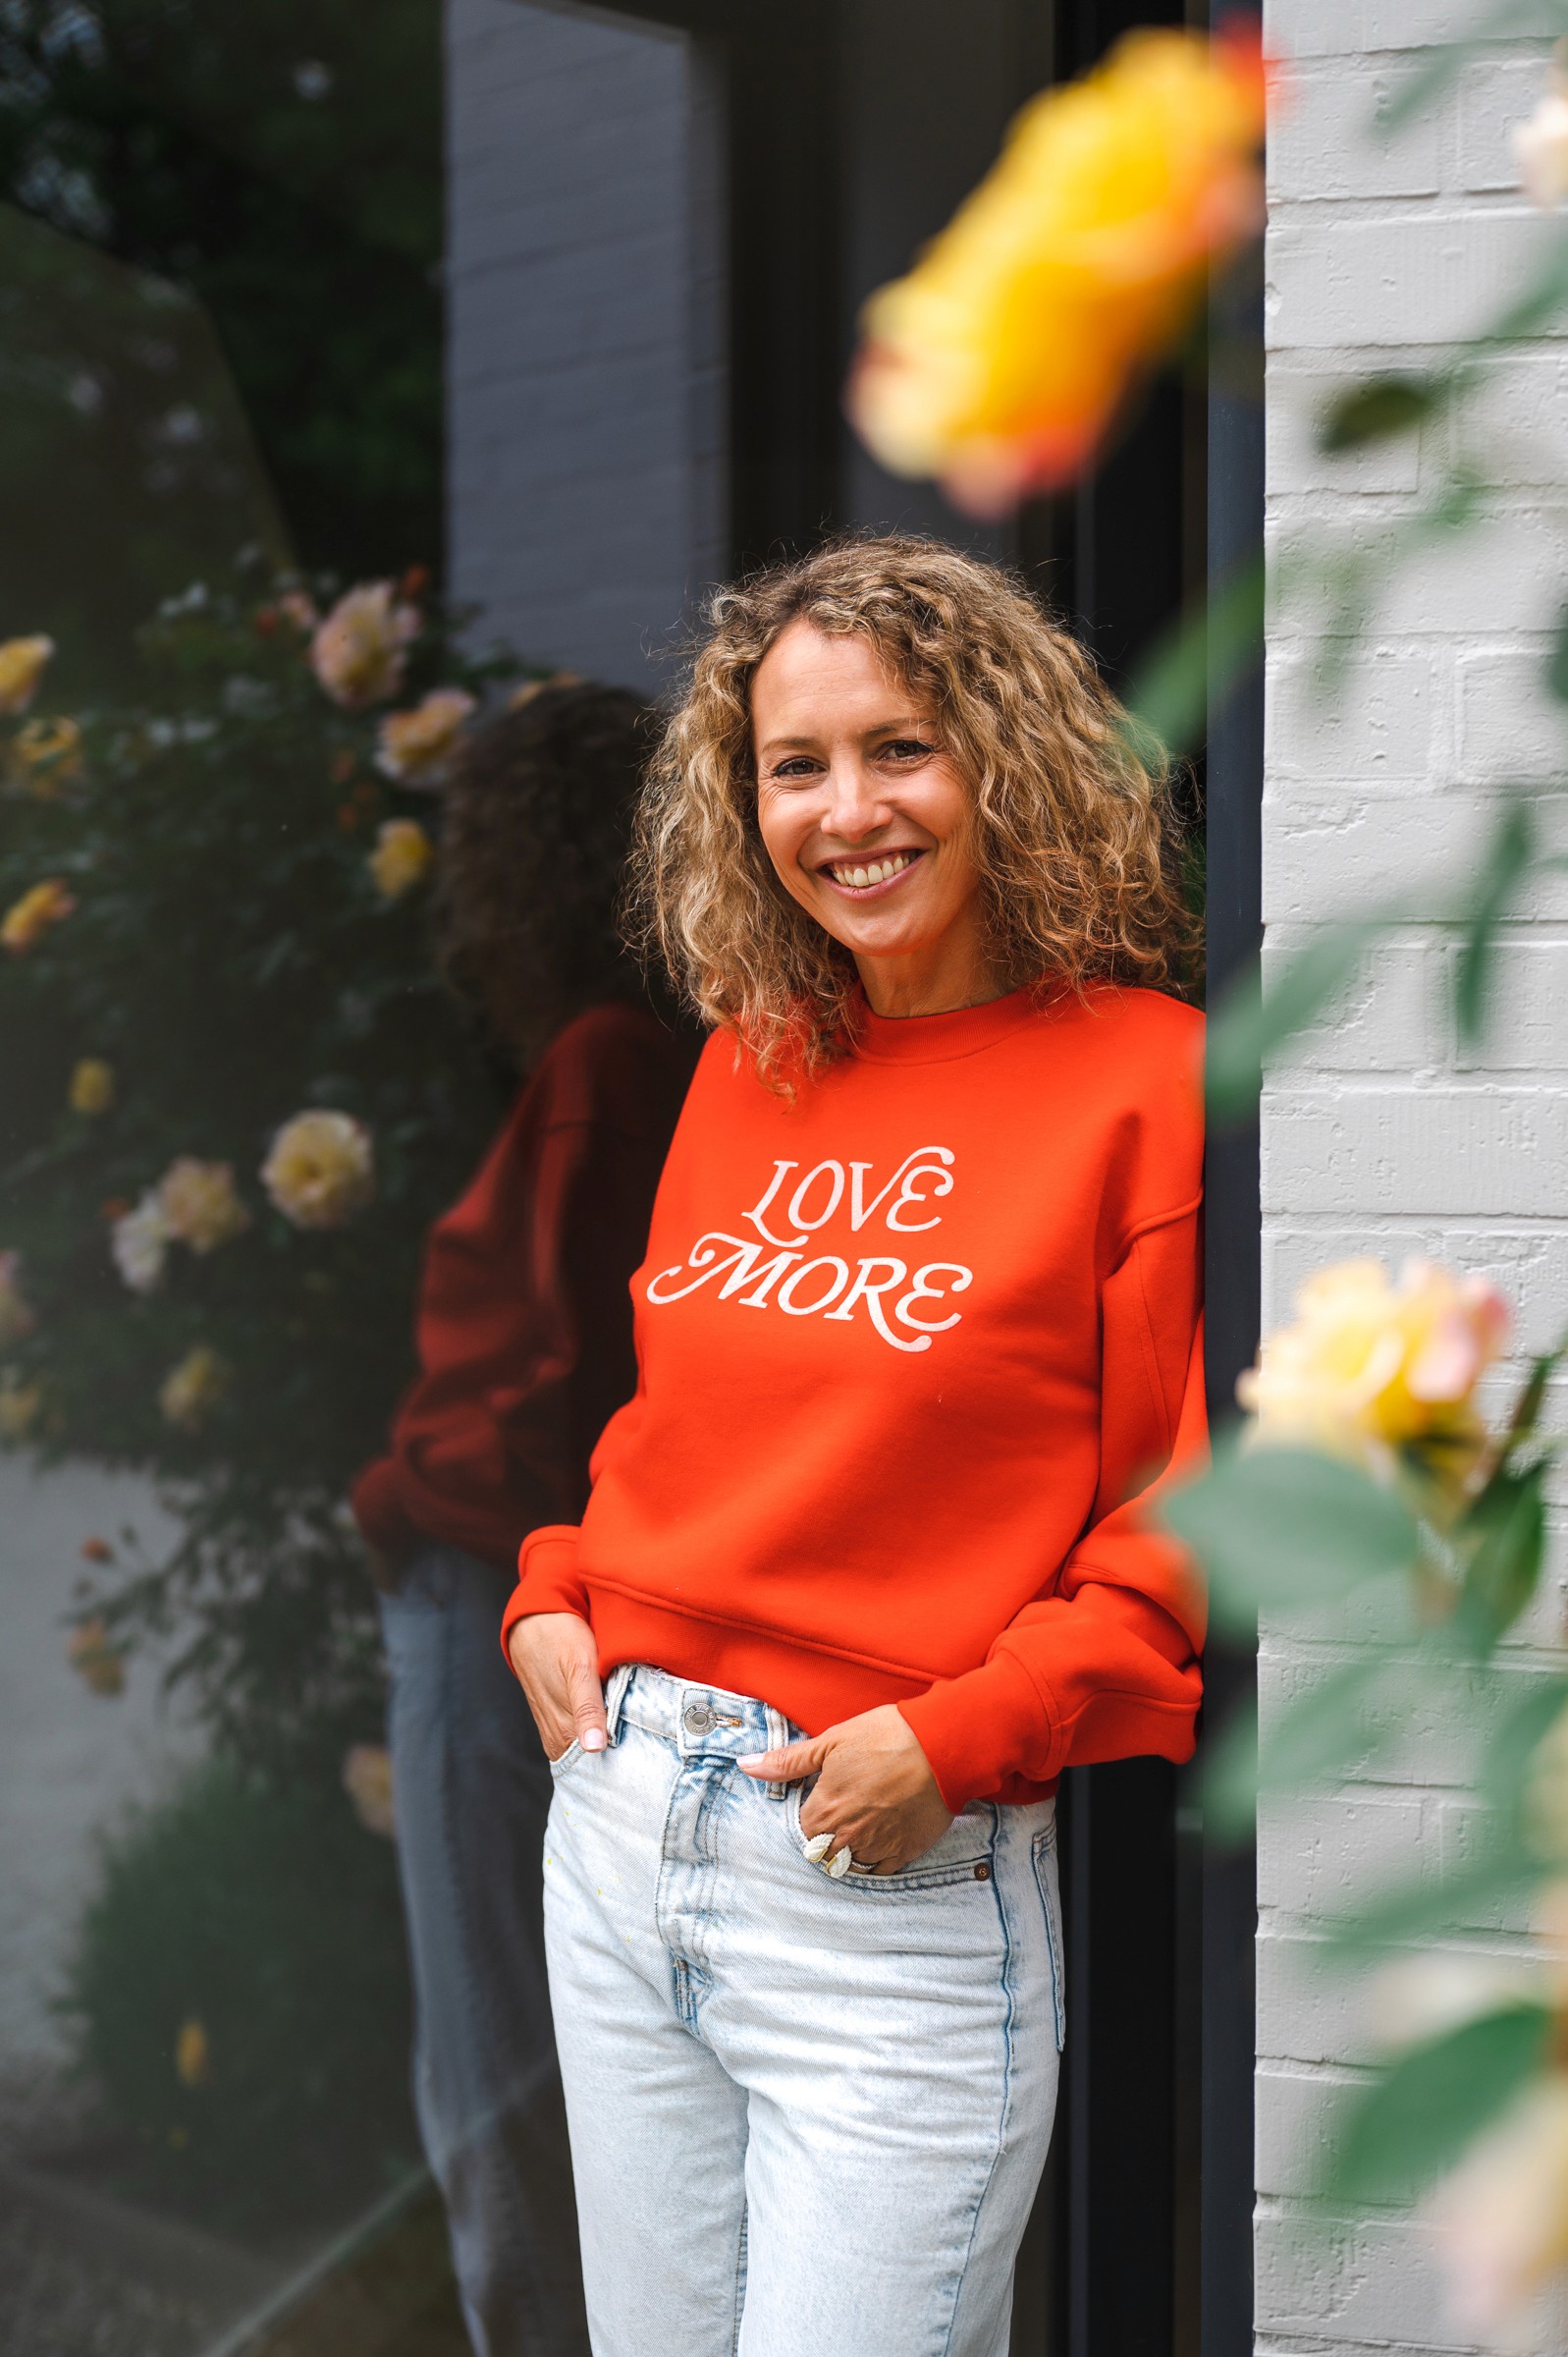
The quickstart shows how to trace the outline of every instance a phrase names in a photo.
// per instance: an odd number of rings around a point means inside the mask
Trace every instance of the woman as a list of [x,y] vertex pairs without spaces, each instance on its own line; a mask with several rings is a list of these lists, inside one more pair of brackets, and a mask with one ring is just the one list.
[[635,1384],[626,1284],[644,1249],[657,1177],[690,1070],[693,1047],[656,1016],[617,937],[615,916],[638,774],[646,754],[645,714],[625,691],[567,681],[544,685],[467,739],[444,796],[439,904],[447,961],[508,1067],[530,1075],[468,1189],[429,1235],[417,1308],[418,1375],[396,1414],[388,1453],[358,1476],[351,1501],[382,1593],[400,1857],[416,2002],[415,2097],[423,2142],[446,2201],[460,2293],[476,2357],[577,2357],[586,2345],[568,2165],[545,1980],[537,1864],[551,1786],[539,1739],[495,1646],[495,1620],[524,1534],[582,1508],[592,1441]]
[[504,1633],[558,1779],[546,1844],[547,1944],[580,2207],[590,2334],[597,2356],[1002,2357],[1014,2261],[1049,2141],[1063,2019],[1052,1794],[1064,1767],[1144,1752],[1188,1757],[1199,1691],[1200,1605],[1183,1559],[1151,1522],[1149,1487],[1201,1455],[1199,1016],[1164,992],[1184,949],[1164,780],[1138,764],[1086,656],[1000,572],[939,546],[891,538],[838,547],[719,596],[687,696],[668,728],[641,821],[642,876],[658,942],[716,1034],[703,1056],[661,1182],[647,1258],[633,1282],[639,1390],[602,1437],[583,1522],[531,1534]]

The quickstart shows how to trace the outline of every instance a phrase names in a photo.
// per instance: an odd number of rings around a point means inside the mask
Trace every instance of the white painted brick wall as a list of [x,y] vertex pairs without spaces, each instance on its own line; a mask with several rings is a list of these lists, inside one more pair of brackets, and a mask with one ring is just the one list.
[[[1348,1253],[1427,1253],[1492,1275],[1522,1303],[1521,1347],[1539,1347],[1568,1323],[1568,878],[1541,885],[1507,925],[1499,959],[1498,1024],[1481,1051],[1461,1051],[1437,991],[1454,956],[1449,913],[1502,786],[1526,786],[1548,840],[1568,851],[1568,717],[1541,692],[1541,666],[1568,581],[1568,343],[1559,333],[1513,356],[1466,417],[1343,460],[1317,451],[1311,418],[1332,388],[1360,372],[1422,365],[1442,337],[1471,328],[1496,306],[1549,232],[1518,195],[1508,136],[1541,89],[1544,43],[1522,37],[1479,52],[1428,119],[1385,145],[1370,123],[1421,42],[1469,29],[1477,0],[1273,0],[1267,34],[1287,81],[1271,150],[1269,486],[1272,542],[1366,547],[1430,496],[1447,462],[1462,457],[1487,486],[1484,525],[1420,552],[1380,599],[1335,697],[1325,694],[1320,630],[1334,612],[1322,589],[1282,594],[1270,627],[1265,878],[1269,956],[1287,956],[1313,918],[1359,905],[1397,903],[1404,918],[1362,980],[1272,1078],[1264,1120],[1265,1322],[1283,1318],[1303,1275]],[[1264,2352],[1453,2349],[1425,2226],[1395,2214],[1361,2222],[1323,2214],[1313,2194],[1327,2106],[1378,2058],[1365,1992],[1323,1965],[1323,1920],[1369,1881],[1452,1866],[1487,1836],[1466,1783],[1465,1697],[1426,1715],[1317,1803],[1268,1813],[1260,1829],[1257,2326]],[[1332,1663],[1328,1642],[1270,1629],[1260,1663],[1265,1714]],[[1561,1527],[1556,1566],[1540,1607],[1509,1648],[1510,1667],[1528,1678],[1564,1627]],[[1489,1953],[1517,1948],[1519,1921],[1496,1914],[1466,1929],[1456,1945]]]
[[724,565],[724,385],[714,177],[720,169],[719,125],[705,68],[688,40],[606,12],[580,16],[517,0],[447,0],[449,551],[455,595],[480,609],[480,638],[502,637],[522,655],[648,689],[663,685],[659,661],[696,598]]

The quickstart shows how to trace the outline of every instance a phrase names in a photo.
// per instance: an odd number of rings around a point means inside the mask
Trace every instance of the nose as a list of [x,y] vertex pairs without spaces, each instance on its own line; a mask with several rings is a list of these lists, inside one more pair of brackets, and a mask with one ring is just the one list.
[[823,831],[849,843],[859,843],[887,824],[891,814],[880,791],[881,782],[858,756],[848,753],[832,761],[828,772],[829,798],[822,822]]

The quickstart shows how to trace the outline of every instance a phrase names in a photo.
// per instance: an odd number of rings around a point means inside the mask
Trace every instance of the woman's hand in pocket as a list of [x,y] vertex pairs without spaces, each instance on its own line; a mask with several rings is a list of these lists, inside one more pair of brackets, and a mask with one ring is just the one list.
[[514,1623],[508,1636],[509,1658],[525,1694],[548,1758],[559,1761],[575,1739],[587,1753],[604,1750],[608,1740],[603,1691],[598,1673],[598,1647],[589,1623],[574,1613],[550,1613],[527,1617]]
[[885,1873],[898,1872],[929,1849],[953,1822],[920,1744],[896,1707],[883,1706],[828,1728],[821,1735],[740,1760],[739,1765],[756,1781],[790,1783],[815,1775],[818,1780],[801,1808],[800,1829],[808,1840],[824,1835],[835,1836],[835,1849],[847,1846],[856,1865]]

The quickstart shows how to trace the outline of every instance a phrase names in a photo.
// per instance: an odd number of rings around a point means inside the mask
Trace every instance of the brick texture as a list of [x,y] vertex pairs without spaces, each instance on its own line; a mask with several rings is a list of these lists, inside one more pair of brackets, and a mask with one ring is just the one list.
[[[1269,529],[1285,562],[1270,632],[1265,895],[1270,959],[1283,959],[1325,913],[1383,905],[1399,920],[1364,972],[1271,1076],[1263,1119],[1265,1320],[1282,1320],[1305,1274],[1350,1253],[1428,1254],[1491,1275],[1521,1305],[1520,1355],[1555,1338],[1568,1314],[1568,879],[1546,881],[1513,912],[1500,941],[1492,1029],[1479,1046],[1459,1043],[1449,1006],[1457,906],[1502,789],[1525,788],[1547,840],[1568,850],[1568,715],[1542,691],[1542,665],[1568,579],[1568,354],[1559,331],[1512,353],[1461,414],[1345,459],[1319,450],[1313,422],[1337,386],[1373,371],[1418,366],[1494,310],[1551,235],[1519,194],[1509,136],[1543,88],[1546,43],[1522,34],[1475,48],[1424,120],[1388,143],[1373,120],[1426,42],[1471,30],[1472,0],[1273,0],[1267,28],[1287,91],[1271,150]],[[1421,2219],[1391,2212],[1361,2222],[1325,2210],[1318,2188],[1330,2107],[1378,2059],[1374,1993],[1325,1964],[1325,1923],[1355,1891],[1484,1854],[1488,1823],[1466,1784],[1475,1713],[1462,1687],[1428,1714],[1414,1714],[1324,1797],[1268,1813],[1260,1829],[1257,2326],[1262,2352],[1446,2351],[1460,2346]],[[1323,582],[1290,571],[1301,542],[1372,558],[1389,548],[1455,461],[1486,485],[1481,525],[1412,551],[1371,604],[1350,658],[1324,638],[1344,624]],[[1370,1612],[1331,1627],[1266,1630],[1259,1678],[1266,1719],[1331,1669],[1355,1634],[1378,1634]],[[1551,1657],[1563,1631],[1562,1499],[1556,1502],[1557,1562],[1540,1606],[1506,1652],[1511,1676],[1527,1681]],[[1518,1917],[1479,1910],[1452,1945],[1489,1958],[1518,1952]]]

